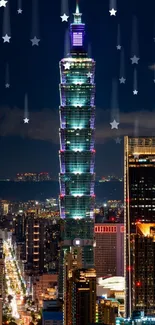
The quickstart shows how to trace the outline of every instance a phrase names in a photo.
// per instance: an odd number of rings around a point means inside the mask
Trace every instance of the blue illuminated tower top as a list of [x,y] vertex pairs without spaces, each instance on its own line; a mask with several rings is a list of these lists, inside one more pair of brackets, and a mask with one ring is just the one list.
[[82,18],[81,20],[82,15],[79,11],[79,7],[77,2],[76,8],[76,12],[72,15],[74,15],[74,22],[70,25],[71,43],[71,48],[72,50],[76,50],[80,49],[84,47],[84,42],[85,28],[85,24],[82,23]]

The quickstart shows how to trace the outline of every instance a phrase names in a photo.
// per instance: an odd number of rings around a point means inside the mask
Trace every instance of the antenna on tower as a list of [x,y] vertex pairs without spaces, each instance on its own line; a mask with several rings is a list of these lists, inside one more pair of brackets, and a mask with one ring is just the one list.
[[76,14],[79,14],[79,4],[78,0],[76,0]]

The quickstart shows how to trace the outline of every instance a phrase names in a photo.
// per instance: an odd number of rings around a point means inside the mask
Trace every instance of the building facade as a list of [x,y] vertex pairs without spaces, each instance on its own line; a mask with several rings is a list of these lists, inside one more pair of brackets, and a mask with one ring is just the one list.
[[136,226],[136,234],[132,235],[131,245],[131,249],[133,253],[133,268],[132,287],[134,288],[133,293],[133,310],[138,311],[143,310],[146,316],[155,316],[155,289],[154,291],[155,283],[155,223],[138,223]]
[[94,229],[95,237],[95,265],[97,278],[98,277],[119,276],[123,276],[124,274],[124,224],[114,223],[98,223],[100,224],[95,223]]
[[95,322],[96,318],[96,274],[95,269],[75,269],[69,271],[69,276],[67,282],[67,291],[68,299],[67,308],[66,323],[64,324],[71,325],[87,325],[90,323]]
[[49,217],[42,217],[33,213],[32,213],[27,216],[26,221],[26,261],[27,273],[37,274],[38,273],[58,273],[59,255],[59,251],[60,229],[60,220]]
[[[125,229],[124,244],[125,252],[124,265],[126,285],[125,284],[126,291],[125,296],[126,316],[130,317],[133,310],[135,306],[133,305],[134,299],[135,285],[133,285],[133,277],[134,275],[133,270],[134,268],[133,263],[134,263],[132,247],[132,240],[131,236],[136,233],[136,227],[137,223],[155,223],[155,137],[130,137],[126,136],[124,140],[124,202],[124,211]],[[142,311],[145,306],[141,306]],[[155,282],[155,275],[153,280]]]
[[63,292],[64,276],[62,276],[64,267],[64,256],[66,252],[70,251],[70,247],[82,247],[82,267],[86,268],[90,268],[94,266],[93,249],[93,230],[94,226],[93,215],[95,197],[94,192],[94,183],[95,179],[94,168],[95,153],[94,144],[95,98],[95,86],[94,81],[95,67],[95,63],[93,59],[89,58],[85,48],[85,24],[82,23],[81,15],[77,4],[76,12],[74,15],[74,21],[70,26],[71,50],[67,57],[60,61],[60,106],[59,110],[60,116],[60,174],[59,178],[60,182],[60,213],[63,220],[62,238],[60,268],[60,273],[59,296],[64,299]]

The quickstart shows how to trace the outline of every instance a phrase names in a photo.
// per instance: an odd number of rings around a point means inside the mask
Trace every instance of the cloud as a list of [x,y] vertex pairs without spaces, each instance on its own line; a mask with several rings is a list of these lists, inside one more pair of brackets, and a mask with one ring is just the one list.
[[[41,111],[37,112],[29,112],[29,116],[30,120],[29,124],[23,124],[23,110],[16,108],[12,109],[7,107],[0,109],[0,136],[17,136],[24,137],[36,140],[49,141],[58,145],[59,141],[59,109],[45,109]],[[155,136],[155,111],[120,112],[119,122],[120,124],[118,130],[115,129],[111,130],[110,121],[111,123],[110,110],[105,110],[97,108],[96,111],[96,129],[95,134],[96,142],[101,144],[109,140],[116,138],[117,136],[121,137],[127,135],[131,136],[135,136],[135,121],[138,121],[138,128],[136,132],[136,136]]]
[[46,109],[42,111],[36,112],[29,112],[29,120],[30,118],[29,124],[24,124],[23,119],[23,110],[16,108],[12,109],[8,108],[0,108],[0,136],[18,136],[25,137],[37,140],[50,141],[54,143],[58,143],[59,139],[59,133],[58,129],[59,119],[59,114],[58,110]]

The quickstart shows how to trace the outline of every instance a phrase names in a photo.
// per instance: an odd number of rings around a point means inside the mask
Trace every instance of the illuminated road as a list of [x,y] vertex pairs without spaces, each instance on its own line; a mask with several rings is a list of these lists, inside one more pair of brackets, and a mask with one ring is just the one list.
[[20,270],[18,266],[18,264],[15,258],[11,252],[13,250],[9,241],[4,241],[4,246],[3,246],[5,257],[5,276],[6,282],[7,296],[11,295],[13,297],[11,300],[10,305],[12,312],[12,317],[16,319],[20,319],[20,315],[19,313],[20,307],[23,303],[24,294],[23,289],[21,283],[21,275]]

